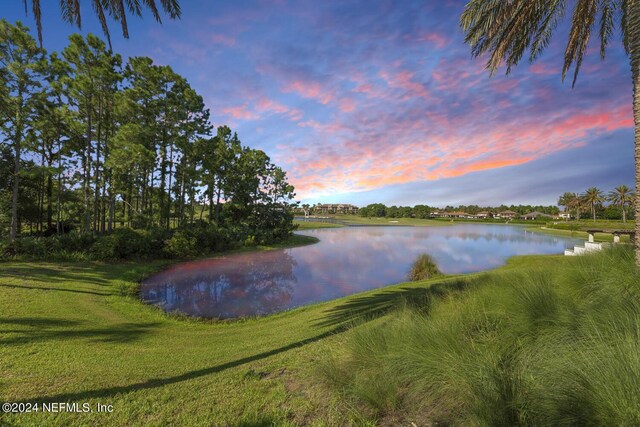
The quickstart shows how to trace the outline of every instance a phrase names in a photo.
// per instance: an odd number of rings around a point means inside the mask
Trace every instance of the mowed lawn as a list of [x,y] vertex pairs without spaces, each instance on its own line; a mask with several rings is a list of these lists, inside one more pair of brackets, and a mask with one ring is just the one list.
[[318,341],[340,331],[340,324],[323,322],[329,304],[305,308],[261,319],[216,323],[181,319],[169,316],[132,298],[118,295],[118,280],[135,280],[155,270],[161,264],[66,264],[13,262],[0,264],[0,394],[2,402],[72,402],[113,405],[113,413],[68,414],[64,413],[1,414],[0,424],[33,425],[182,425],[249,425],[290,422],[298,424],[319,416],[331,423],[330,401],[324,396],[315,396],[316,391],[307,377],[313,374],[313,364],[319,350]]

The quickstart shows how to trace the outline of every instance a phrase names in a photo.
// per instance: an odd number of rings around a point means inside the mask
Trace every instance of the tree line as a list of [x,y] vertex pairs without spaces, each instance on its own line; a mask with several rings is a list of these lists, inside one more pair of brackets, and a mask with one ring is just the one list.
[[26,230],[42,234],[62,234],[71,227],[88,234],[100,234],[122,227],[148,229],[154,227],[167,229],[203,222],[223,226],[231,224],[244,226],[253,230],[283,228],[285,234],[291,230],[290,204],[294,196],[293,187],[287,182],[286,173],[262,151],[243,146],[237,135],[224,125],[214,129],[202,98],[185,79],[167,66],[157,65],[148,57],[132,57],[126,63],[96,36],[72,35],[63,51],[49,54],[37,44],[25,26],[0,20],[0,207],[0,233],[13,239]]
[[420,204],[413,206],[387,206],[381,203],[373,203],[359,209],[358,214],[364,217],[412,218],[429,218],[433,216],[432,213],[437,211],[456,212],[463,212],[474,215],[483,212],[491,212],[495,213],[508,210],[514,211],[520,215],[524,215],[531,212],[536,211],[551,215],[556,215],[560,212],[557,206],[510,205],[490,206],[467,205],[451,206],[447,206],[443,209]]
[[[597,187],[591,187],[582,193],[566,192],[559,198],[558,205],[563,207],[570,212],[575,212],[575,218],[580,219],[583,213],[589,213],[594,222],[598,216],[603,216],[607,219],[622,219],[625,223],[629,214],[628,209],[631,208],[631,215],[633,215],[633,209],[635,201],[635,193],[627,185],[620,185],[606,194]],[[603,204],[608,201],[610,204],[606,209]]]

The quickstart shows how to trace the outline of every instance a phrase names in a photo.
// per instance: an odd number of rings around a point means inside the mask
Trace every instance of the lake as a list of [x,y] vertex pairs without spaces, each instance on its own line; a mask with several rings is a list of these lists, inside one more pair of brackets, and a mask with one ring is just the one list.
[[533,232],[518,226],[477,224],[460,224],[440,227],[352,227],[306,230],[300,233],[320,238],[320,243],[302,247],[238,254],[177,264],[145,280],[141,286],[141,295],[144,300],[170,312],[175,311],[194,316],[212,318],[231,318],[269,314],[312,303],[329,300],[355,293],[406,281],[411,265],[418,255],[425,253],[431,255],[442,272],[448,274],[476,272],[501,266],[510,256],[534,254],[562,254],[565,248],[572,248],[579,240],[553,236]]

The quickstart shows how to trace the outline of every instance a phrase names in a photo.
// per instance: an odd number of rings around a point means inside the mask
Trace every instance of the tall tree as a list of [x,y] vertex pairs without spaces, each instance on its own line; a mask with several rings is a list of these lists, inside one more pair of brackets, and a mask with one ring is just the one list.
[[100,197],[100,184],[99,167],[102,161],[105,135],[109,132],[113,133],[113,129],[104,129],[109,127],[105,120],[105,111],[111,108],[112,94],[119,79],[117,70],[121,61],[120,57],[107,50],[103,41],[91,34],[87,35],[86,40],[77,33],[69,37],[70,43],[63,51],[63,56],[70,66],[70,73],[66,81],[66,93],[68,101],[77,113],[78,120],[82,122],[85,128],[84,135],[77,147],[82,159],[84,211],[83,231],[90,232],[96,228],[96,222],[92,223],[91,219],[97,216],[96,202]]
[[14,170],[11,211],[10,239],[14,241],[18,233],[18,206],[20,186],[20,169],[22,158],[22,144],[26,134],[33,124],[37,95],[41,90],[41,71],[44,51],[38,47],[26,28],[19,22],[12,26],[4,18],[0,22],[0,63],[1,67],[0,78],[4,87],[2,92],[3,98],[0,119],[5,139],[13,146]]
[[[107,22],[107,15],[121,24],[123,36],[129,38],[127,17],[127,13],[140,17],[145,6],[149,9],[157,22],[161,23],[161,19],[156,0],[91,0],[91,4],[100,23],[110,46],[111,47],[110,34]],[[82,22],[81,15],[80,0],[60,0],[60,7],[63,20],[80,28]],[[160,0],[160,7],[173,19],[179,18],[181,14],[180,6],[178,0]],[[31,0],[32,10],[36,23],[40,45],[42,45],[42,14],[40,0]],[[26,12],[27,9],[27,0],[23,0]]]
[[564,207],[566,211],[569,211],[572,204],[575,197],[575,193],[567,192],[565,192],[559,199],[557,204]]
[[[487,67],[492,74],[504,63],[507,73],[522,60],[527,52],[531,62],[535,61],[548,45],[559,22],[565,14],[568,2],[561,0],[472,0],[467,3],[460,19],[460,23],[466,34],[465,41],[470,44],[474,56],[488,55]],[[616,27],[621,30],[624,47],[629,57],[632,74],[635,133],[634,157],[635,161],[636,189],[640,188],[640,0],[577,0],[572,15],[568,41],[565,51],[562,73],[563,81],[573,65],[573,84],[575,84],[593,29],[597,28],[600,41],[600,55],[604,59],[606,49]],[[640,265],[640,191],[636,191],[635,250],[636,264]]]
[[608,196],[608,200],[612,203],[619,206],[622,209],[623,223],[626,223],[626,207],[631,204],[633,199],[634,195],[630,188],[625,185],[620,185],[610,192]]
[[596,219],[596,206],[605,201],[604,193],[599,189],[595,187],[590,187],[582,196],[582,198],[586,204],[590,206],[593,220],[594,222]]
[[568,210],[575,209],[576,211],[576,220],[579,220],[581,215],[582,208],[584,207],[584,201],[582,197],[578,194],[576,193],[569,193],[569,198],[567,201],[568,204],[567,207]]

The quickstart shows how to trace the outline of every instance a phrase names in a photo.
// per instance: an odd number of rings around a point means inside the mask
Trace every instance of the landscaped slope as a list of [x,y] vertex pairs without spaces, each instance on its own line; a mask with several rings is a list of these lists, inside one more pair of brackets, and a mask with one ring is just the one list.
[[416,304],[387,317],[384,322],[369,323],[344,335],[324,363],[325,374],[331,384],[367,416],[415,423],[440,422],[467,425],[640,425],[640,273],[634,266],[632,249],[628,247],[619,247],[599,254],[543,263],[528,262],[540,258],[518,258],[511,268],[487,273],[467,282],[466,290]]

